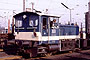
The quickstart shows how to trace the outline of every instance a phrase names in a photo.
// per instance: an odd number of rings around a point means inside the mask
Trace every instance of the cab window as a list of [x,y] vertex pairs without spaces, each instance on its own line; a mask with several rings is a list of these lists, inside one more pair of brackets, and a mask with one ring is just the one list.
[[50,28],[53,28],[54,26],[54,28],[58,26],[58,19],[56,18],[50,17]]
[[46,18],[43,18],[43,29],[46,29]]
[[29,26],[33,26],[33,20],[29,20]]
[[15,22],[15,26],[18,27],[22,27],[22,20],[16,20]]
[[35,26],[39,25],[38,24],[38,19],[36,19],[35,22]]

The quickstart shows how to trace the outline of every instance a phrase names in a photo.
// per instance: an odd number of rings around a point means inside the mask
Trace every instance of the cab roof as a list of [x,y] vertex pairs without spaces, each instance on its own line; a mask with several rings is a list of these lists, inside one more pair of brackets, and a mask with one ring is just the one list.
[[60,16],[52,14],[47,14],[41,13],[29,12],[25,11],[27,12],[22,12],[15,15],[13,16],[15,17],[26,14],[33,14],[37,15],[42,16],[54,17],[60,18]]

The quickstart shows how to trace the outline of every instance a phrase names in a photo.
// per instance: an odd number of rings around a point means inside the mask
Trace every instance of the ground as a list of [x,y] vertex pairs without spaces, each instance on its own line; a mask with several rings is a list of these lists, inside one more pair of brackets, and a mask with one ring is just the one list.
[[81,51],[75,52],[71,52],[71,51],[68,53],[63,53],[59,54],[46,57],[42,57],[30,58],[26,59],[21,56],[11,55],[9,55],[2,51],[0,53],[0,60],[90,60],[90,50],[83,50]]
[[47,57],[43,57],[35,59],[36,60],[90,60],[90,50],[82,50],[84,51],[74,52],[72,54],[72,52],[60,54],[52,56]]

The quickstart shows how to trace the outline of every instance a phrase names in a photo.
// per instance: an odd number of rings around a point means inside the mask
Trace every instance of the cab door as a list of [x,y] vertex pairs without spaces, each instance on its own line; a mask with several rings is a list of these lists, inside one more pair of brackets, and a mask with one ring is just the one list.
[[42,17],[42,36],[48,36],[48,18],[46,17]]

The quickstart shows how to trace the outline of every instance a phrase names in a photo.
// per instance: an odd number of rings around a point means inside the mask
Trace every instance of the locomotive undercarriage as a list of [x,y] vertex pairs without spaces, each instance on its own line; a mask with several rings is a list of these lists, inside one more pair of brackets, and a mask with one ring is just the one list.
[[76,48],[80,48],[80,44],[79,46],[80,42],[80,40],[78,39],[69,39],[65,40],[61,40],[61,51],[72,50],[74,50]]
[[74,40],[76,39],[70,39],[72,40],[65,39],[67,40],[59,40],[59,43],[58,44],[52,43],[54,44],[44,44],[38,45],[38,41],[31,41],[19,40],[15,40],[7,41],[7,45],[4,46],[4,51],[9,54],[16,54],[26,56],[28,55],[30,57],[36,57],[37,55],[46,56],[54,54],[57,52],[63,51],[67,51],[74,50],[76,48],[80,48],[80,40],[78,39]]

